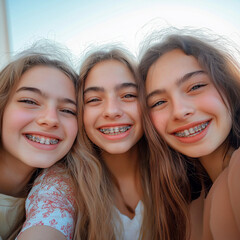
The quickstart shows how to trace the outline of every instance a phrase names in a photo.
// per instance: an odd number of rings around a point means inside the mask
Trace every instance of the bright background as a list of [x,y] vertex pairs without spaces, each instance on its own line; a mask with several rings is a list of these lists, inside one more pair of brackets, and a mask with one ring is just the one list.
[[121,42],[131,49],[134,53],[137,52],[139,42],[142,40],[144,34],[150,29],[163,24],[167,24],[179,27],[188,26],[199,27],[206,27],[221,35],[225,35],[232,39],[240,45],[240,0],[159,0],[79,0],[43,0],[39,1],[29,0],[6,0],[7,15],[10,47],[11,55],[27,47],[40,38],[47,38],[61,43],[67,46],[74,54],[78,55],[87,47],[92,44],[98,44],[112,42]]

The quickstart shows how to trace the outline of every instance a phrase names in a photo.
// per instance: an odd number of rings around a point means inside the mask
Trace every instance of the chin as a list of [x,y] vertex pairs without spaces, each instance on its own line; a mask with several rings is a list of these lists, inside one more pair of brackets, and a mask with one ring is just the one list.
[[123,148],[117,147],[119,148],[116,147],[113,149],[114,148],[110,149],[105,149],[104,151],[109,154],[116,155],[124,154],[128,152],[129,150],[129,148]]

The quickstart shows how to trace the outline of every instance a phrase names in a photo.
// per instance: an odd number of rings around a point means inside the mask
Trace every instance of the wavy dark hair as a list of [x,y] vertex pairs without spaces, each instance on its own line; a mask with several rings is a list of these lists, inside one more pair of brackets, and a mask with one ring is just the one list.
[[212,81],[225,103],[229,108],[232,119],[232,128],[228,138],[228,144],[235,148],[239,148],[240,138],[240,120],[239,116],[240,110],[240,73],[238,63],[228,49],[224,50],[223,38],[210,36],[208,32],[205,35],[201,30],[168,28],[160,32],[152,34],[146,41],[141,51],[139,69],[142,81],[140,85],[140,101],[143,109],[144,127],[146,136],[149,143],[150,151],[150,165],[152,190],[155,212],[155,223],[158,230],[157,234],[159,239],[164,240],[184,240],[189,238],[190,234],[189,209],[189,204],[194,198],[194,194],[201,191],[201,187],[202,179],[206,186],[206,189],[211,186],[211,181],[205,170],[197,159],[191,159],[181,154],[170,148],[157,132],[150,120],[146,103],[145,86],[146,79],[149,69],[162,55],[175,49],[179,49],[187,55],[195,57],[200,64],[210,77]]

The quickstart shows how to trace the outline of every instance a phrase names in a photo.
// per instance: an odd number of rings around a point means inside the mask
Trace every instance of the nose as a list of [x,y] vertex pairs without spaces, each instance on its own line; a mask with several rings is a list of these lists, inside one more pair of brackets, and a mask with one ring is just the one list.
[[192,103],[188,100],[183,97],[179,97],[179,98],[173,100],[173,106],[172,115],[174,120],[184,120],[188,118],[190,116],[195,112],[195,109]]
[[116,99],[112,98],[108,100],[107,100],[105,105],[104,106],[103,116],[106,118],[114,119],[117,118],[121,117],[123,113],[121,107],[121,103]]
[[58,112],[56,108],[52,106],[49,106],[42,110],[37,119],[37,123],[42,126],[46,128],[57,128],[59,125],[59,119]]

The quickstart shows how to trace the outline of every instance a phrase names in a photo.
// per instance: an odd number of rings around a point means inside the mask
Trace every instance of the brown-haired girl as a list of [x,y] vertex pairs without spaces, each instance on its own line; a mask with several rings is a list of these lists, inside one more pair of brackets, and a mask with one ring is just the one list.
[[[146,113],[145,122],[146,133],[151,151],[151,163],[152,191],[156,212],[155,219],[157,223],[159,239],[189,239],[189,233],[193,239],[240,239],[240,211],[239,207],[240,193],[239,183],[240,159],[239,147],[240,141],[240,122],[239,118],[240,106],[240,73],[239,66],[223,44],[218,44],[220,39],[213,40],[196,35],[193,30],[167,30],[171,32],[155,38],[153,43],[148,45],[141,58],[139,67],[142,78],[145,84],[148,111],[151,121]],[[191,197],[190,190],[194,193],[189,182],[189,176],[194,178],[202,187],[201,197],[194,201]],[[191,228],[189,228],[189,216],[191,221]],[[145,101],[144,92],[141,99]],[[196,175],[192,175],[196,169]]]

